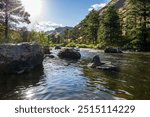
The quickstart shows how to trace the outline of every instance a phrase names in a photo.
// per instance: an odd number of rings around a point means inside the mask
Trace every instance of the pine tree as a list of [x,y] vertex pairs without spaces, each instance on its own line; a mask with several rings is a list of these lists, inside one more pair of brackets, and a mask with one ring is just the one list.
[[93,10],[86,16],[86,18],[80,22],[76,27],[75,25],[75,28],[71,31],[74,36],[74,41],[76,37],[76,40],[78,40],[78,43],[91,44],[89,43],[96,44],[97,42],[97,34],[99,26],[99,11]]
[[88,24],[87,23],[88,27],[87,28],[90,41],[89,39],[90,42],[91,40],[93,44],[96,44],[97,42],[97,36],[99,25],[99,12],[95,10],[92,10],[89,15]]
[[5,25],[5,42],[7,43],[9,41],[8,38],[8,29],[12,27],[16,27],[15,26],[14,24],[22,22],[30,23],[29,18],[30,15],[26,12],[25,13],[24,8],[19,0],[1,0],[0,3],[0,10],[1,8],[0,17],[0,22],[3,23],[4,27]]
[[99,40],[102,45],[100,46],[121,46],[122,33],[121,29],[119,16],[115,8],[111,6],[110,6],[101,17],[100,20],[100,24],[98,36]]
[[150,38],[149,40],[150,34],[150,1],[148,0],[128,0],[126,3],[126,12],[125,29],[125,34],[127,38],[129,38],[130,41],[133,46],[134,47],[142,51],[146,51],[150,50]]

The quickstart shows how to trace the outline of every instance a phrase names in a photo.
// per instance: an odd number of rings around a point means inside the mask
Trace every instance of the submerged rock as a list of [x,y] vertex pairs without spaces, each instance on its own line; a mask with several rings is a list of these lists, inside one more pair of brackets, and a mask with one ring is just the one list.
[[36,43],[20,43],[18,44],[4,44],[0,45],[0,74],[19,74],[30,71],[37,67],[37,66],[42,65],[43,59],[44,54],[42,46]]
[[51,54],[51,55],[48,56],[51,58],[55,58],[55,56]]
[[119,48],[115,48],[109,47],[105,49],[104,52],[107,53],[123,53]]
[[118,71],[118,68],[110,63],[109,62],[107,63],[103,63],[105,64],[95,67],[98,69],[110,71]]
[[81,57],[81,55],[77,50],[73,49],[65,48],[59,52],[58,55],[60,58],[73,59],[80,59]]
[[117,67],[111,64],[111,62],[105,62],[105,63],[100,61],[100,57],[97,55],[95,56],[94,56],[91,62],[92,63],[90,63],[86,66],[89,68],[94,68],[104,70],[109,70],[114,71],[115,70],[116,72],[117,68]]

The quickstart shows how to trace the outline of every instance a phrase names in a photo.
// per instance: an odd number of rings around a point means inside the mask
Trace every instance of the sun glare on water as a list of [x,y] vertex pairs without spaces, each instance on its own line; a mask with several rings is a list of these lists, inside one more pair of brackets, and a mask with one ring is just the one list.
[[42,5],[43,7],[42,2],[42,0],[21,0],[22,4],[25,8],[25,12],[26,11],[30,14],[32,19],[36,19],[37,18],[41,15],[42,11]]

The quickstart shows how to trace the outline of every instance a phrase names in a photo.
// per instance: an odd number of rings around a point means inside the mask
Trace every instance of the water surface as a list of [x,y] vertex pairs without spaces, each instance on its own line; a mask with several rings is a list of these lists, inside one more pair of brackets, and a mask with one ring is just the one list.
[[[81,49],[81,53],[82,57],[79,61],[63,60],[56,57],[55,59],[47,58],[43,61],[43,68],[38,68],[32,72],[20,75],[0,75],[0,99],[19,99],[32,100],[36,99],[41,100],[53,100],[51,99],[58,100],[63,99],[90,100],[101,100],[124,99],[150,99],[150,53],[135,53],[113,54],[107,54],[97,50],[87,49]],[[91,61],[92,57],[97,54],[100,56],[102,61],[110,61],[120,69],[116,72],[112,71],[106,71],[94,69],[90,69],[85,66]],[[53,50],[54,54],[58,52]]]

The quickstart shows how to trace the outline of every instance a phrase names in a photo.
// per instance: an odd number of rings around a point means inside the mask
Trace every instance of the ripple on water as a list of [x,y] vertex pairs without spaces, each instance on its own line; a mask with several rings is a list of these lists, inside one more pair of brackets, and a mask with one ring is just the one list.
[[[145,54],[140,53],[110,54],[106,54],[102,51],[93,50],[89,49],[81,49],[81,53],[82,57],[80,61],[75,61],[59,59],[57,55],[58,51],[53,49],[52,52],[56,56],[54,59],[46,58],[43,62],[43,69],[38,69],[30,73],[25,74],[21,75],[14,75],[0,76],[0,99],[33,99],[31,100],[38,99],[66,99],[71,100],[69,99],[84,100],[84,99],[91,100],[99,100],[128,99],[150,99],[150,86],[149,88],[150,80],[150,63],[150,54],[144,53]],[[86,68],[87,64],[91,61],[92,57],[97,54],[100,56],[102,61],[109,61],[121,69],[117,72],[110,72],[99,70]]]

